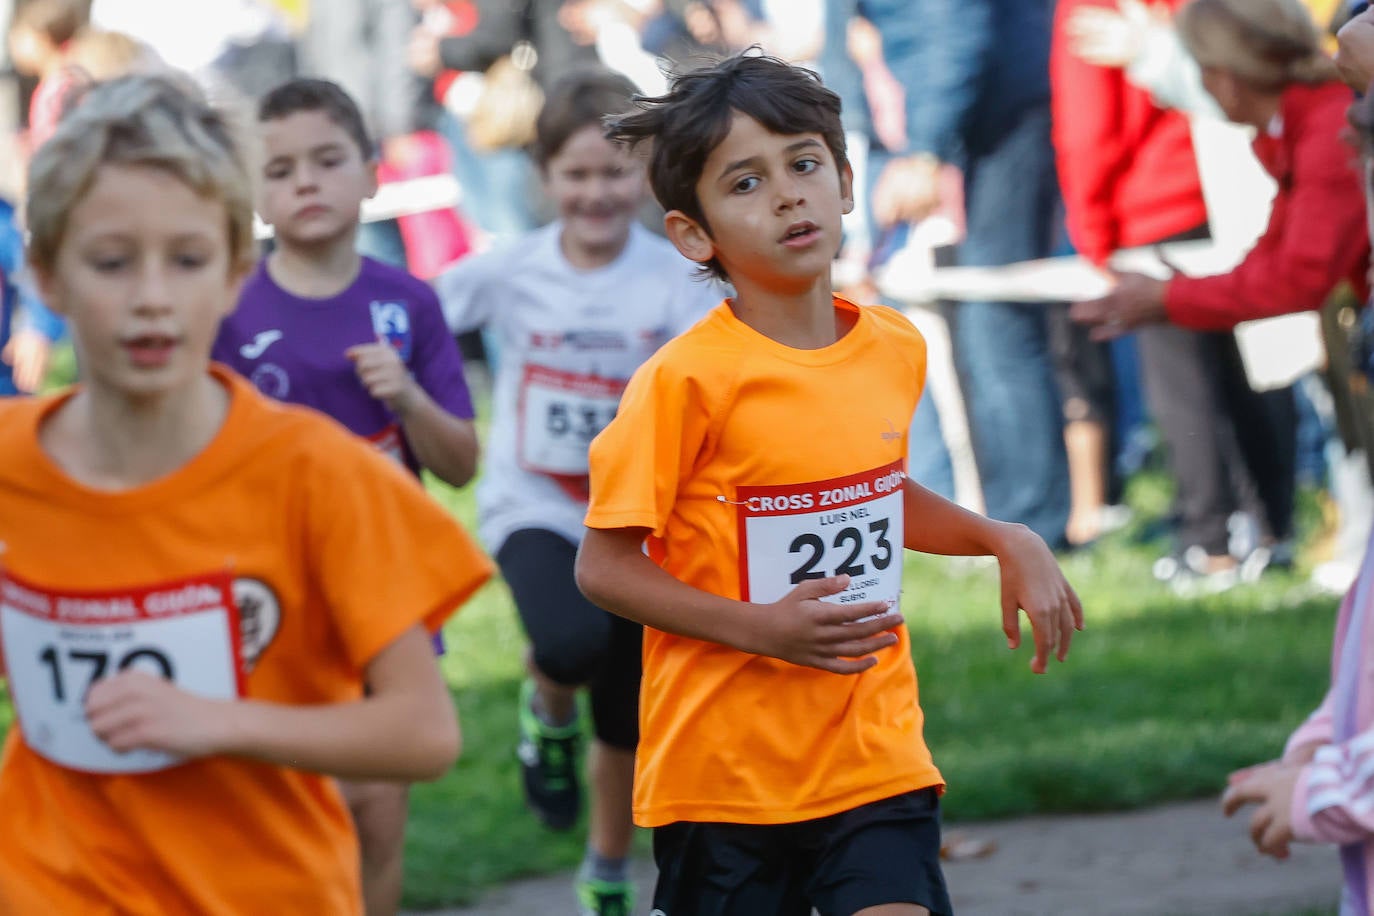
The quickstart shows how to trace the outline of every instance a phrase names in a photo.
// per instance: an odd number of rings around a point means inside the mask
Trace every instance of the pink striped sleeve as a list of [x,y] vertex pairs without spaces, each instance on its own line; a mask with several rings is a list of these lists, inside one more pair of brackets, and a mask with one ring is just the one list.
[[1294,793],[1292,815],[1295,839],[1344,845],[1374,837],[1374,730],[1362,732],[1350,741],[1320,747],[1310,764],[1301,771]]

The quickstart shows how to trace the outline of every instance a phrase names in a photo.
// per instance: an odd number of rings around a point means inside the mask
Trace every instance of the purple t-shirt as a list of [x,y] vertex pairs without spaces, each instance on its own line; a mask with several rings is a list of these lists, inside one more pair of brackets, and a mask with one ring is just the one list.
[[380,401],[368,394],[345,353],[350,347],[384,338],[395,347],[419,384],[437,404],[458,418],[471,419],[474,414],[458,348],[445,323],[437,297],[427,284],[406,272],[364,257],[357,279],[338,295],[324,299],[303,299],[284,290],[271,278],[264,259],[246,284],[235,311],[223,321],[211,356],[250,380],[269,397],[318,409],[373,443],[418,473],[420,467],[404,438],[396,416]]

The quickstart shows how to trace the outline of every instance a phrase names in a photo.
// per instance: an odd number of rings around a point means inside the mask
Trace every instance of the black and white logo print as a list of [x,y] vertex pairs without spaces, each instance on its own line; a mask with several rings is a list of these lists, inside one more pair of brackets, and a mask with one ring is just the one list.
[[233,584],[233,595],[239,611],[240,621],[241,657],[244,673],[251,672],[265,649],[271,644],[278,632],[281,618],[280,602],[272,588],[260,580],[249,578],[237,578]]

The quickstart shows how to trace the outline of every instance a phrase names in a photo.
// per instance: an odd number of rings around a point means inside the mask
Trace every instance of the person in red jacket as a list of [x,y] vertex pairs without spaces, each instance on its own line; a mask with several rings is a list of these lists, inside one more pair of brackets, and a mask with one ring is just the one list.
[[[1127,272],[1106,297],[1073,306],[1070,315],[1090,328],[1094,339],[1106,340],[1142,326],[1165,324],[1202,331],[1228,331],[1241,321],[1319,308],[1335,287],[1347,279],[1363,292],[1369,245],[1359,178],[1352,166],[1353,152],[1340,139],[1352,93],[1336,81],[1336,71],[1306,10],[1295,0],[1195,0],[1181,9],[1175,22],[1181,38],[1200,66],[1204,86],[1230,121],[1256,128],[1255,155],[1279,185],[1267,230],[1241,264],[1227,274],[1198,278],[1177,275],[1166,281]],[[1285,475],[1292,441],[1272,442],[1273,448],[1257,447],[1267,421],[1263,412],[1239,411],[1232,425],[1257,477]],[[1262,493],[1271,530],[1291,519],[1291,483],[1282,502],[1274,498],[1283,488]],[[1207,556],[1194,558],[1205,573],[1223,572],[1234,562],[1214,545],[1204,544]],[[1221,357],[1228,375],[1239,368],[1238,358],[1230,347]],[[1175,385],[1179,398],[1192,399],[1195,393]]]
[[1366,293],[1369,244],[1360,179],[1352,164],[1355,153],[1341,140],[1353,94],[1339,82],[1333,62],[1319,49],[1314,32],[1310,48],[1280,44],[1274,19],[1266,20],[1264,8],[1291,6],[1278,0],[1242,4],[1236,0],[1194,0],[1179,13],[1178,27],[1187,47],[1201,65],[1204,84],[1229,120],[1258,129],[1253,151],[1279,185],[1267,230],[1243,262],[1230,273],[1211,277],[1159,280],[1138,274],[1119,274],[1115,288],[1102,298],[1074,305],[1071,316],[1092,327],[1095,339],[1108,339],[1143,325],[1163,321],[1200,330],[1230,329],[1242,321],[1319,308],[1333,289],[1345,279]]
[[[1115,250],[1206,234],[1207,214],[1188,123],[1183,114],[1158,107],[1146,92],[1129,83],[1121,69],[1098,67],[1075,54],[1072,22],[1084,8],[1113,8],[1109,0],[1062,0],[1056,4],[1050,62],[1053,139],[1068,232],[1075,250],[1101,268]],[[1066,535],[1071,545],[1088,543],[1102,532],[1108,505],[1120,493],[1111,458],[1112,429],[1115,423],[1115,389],[1111,349],[1104,343],[1089,341],[1087,330],[1070,322],[1063,306],[1051,310],[1048,327],[1064,411],[1064,435],[1070,470],[1072,504]],[[1205,376],[1205,344],[1188,333],[1159,330],[1141,335],[1140,348],[1149,400],[1174,462],[1174,474],[1181,481],[1192,478],[1178,462],[1198,450],[1182,440],[1194,426],[1185,414],[1209,407],[1195,402],[1161,404],[1165,377],[1178,372],[1180,362],[1194,379]],[[1216,499],[1180,494],[1180,505],[1199,507],[1191,514],[1229,514],[1230,492]],[[1183,0],[1169,0],[1167,7],[1174,8]]]

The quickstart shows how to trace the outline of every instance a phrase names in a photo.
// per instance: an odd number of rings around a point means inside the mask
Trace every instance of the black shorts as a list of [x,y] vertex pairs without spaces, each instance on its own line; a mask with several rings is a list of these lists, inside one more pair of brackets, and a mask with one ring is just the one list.
[[522,529],[510,534],[495,557],[510,590],[531,645],[534,664],[548,678],[566,687],[588,686],[594,733],[598,739],[613,748],[633,750],[638,742],[638,704],[642,663],[642,627],[591,604],[579,590],[573,577],[577,546],[559,534],[543,529]]
[[654,829],[654,853],[659,872],[653,907],[666,916],[809,916],[813,907],[823,916],[849,916],[865,908],[890,903],[915,903],[940,916],[950,916],[952,910],[940,862],[939,798],[937,790],[929,787],[814,820],[779,825],[679,822]]

